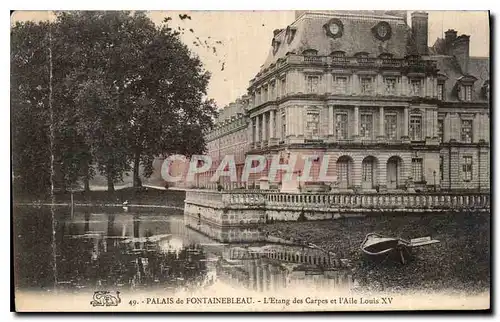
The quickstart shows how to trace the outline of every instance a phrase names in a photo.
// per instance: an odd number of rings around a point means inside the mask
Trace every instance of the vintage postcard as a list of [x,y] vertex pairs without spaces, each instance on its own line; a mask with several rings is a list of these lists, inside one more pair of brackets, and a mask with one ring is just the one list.
[[11,46],[12,230],[15,306],[18,312],[147,312],[212,312],[454,310],[489,310],[491,277],[490,230],[491,179],[489,11],[404,11],[400,10],[302,11],[14,11],[11,16]]

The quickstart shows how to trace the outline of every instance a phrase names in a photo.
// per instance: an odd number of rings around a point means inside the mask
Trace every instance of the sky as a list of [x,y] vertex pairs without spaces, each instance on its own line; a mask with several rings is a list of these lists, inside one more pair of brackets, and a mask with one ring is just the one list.
[[[161,23],[166,16],[171,17],[170,26],[174,28],[181,28],[181,38],[192,51],[199,56],[205,67],[212,75],[208,90],[208,97],[214,99],[219,107],[223,107],[246,93],[249,82],[259,70],[266,58],[270,49],[274,29],[285,28],[295,20],[295,11],[151,11],[147,13],[155,23]],[[470,56],[489,56],[489,24],[487,12],[459,11],[429,11],[429,46],[433,44],[438,37],[443,37],[443,32],[449,29],[454,29],[458,31],[458,35],[465,34],[470,35]],[[30,20],[45,20],[53,18],[53,13],[46,11],[15,11],[11,19],[12,22]],[[178,17],[182,14],[188,14],[191,19]]]

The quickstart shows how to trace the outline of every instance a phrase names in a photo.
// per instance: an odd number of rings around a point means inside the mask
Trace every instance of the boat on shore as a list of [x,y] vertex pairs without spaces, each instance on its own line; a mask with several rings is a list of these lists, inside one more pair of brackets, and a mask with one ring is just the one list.
[[411,249],[422,246],[437,243],[439,243],[439,240],[432,239],[430,236],[417,238],[409,240],[410,241],[401,238],[389,237],[374,233],[368,233],[361,245],[362,252],[370,257],[379,258],[392,258],[397,260],[406,265],[407,260],[411,253]]

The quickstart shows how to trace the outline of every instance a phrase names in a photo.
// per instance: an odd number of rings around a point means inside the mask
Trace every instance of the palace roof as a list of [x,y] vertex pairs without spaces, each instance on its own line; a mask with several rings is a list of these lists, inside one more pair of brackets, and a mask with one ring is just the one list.
[[[345,56],[353,56],[358,53],[365,52],[371,57],[376,57],[383,53],[388,53],[397,58],[406,56],[408,39],[411,35],[411,31],[403,17],[399,15],[376,11],[363,12],[357,11],[330,11],[328,12],[306,12],[300,15],[297,20],[285,29],[276,30],[268,57],[261,68],[265,68],[290,53],[302,54],[305,50],[315,50],[317,55],[326,56],[337,51],[345,52]],[[378,39],[373,29],[381,22],[386,22],[390,27],[390,38],[382,40]],[[341,21],[341,37],[332,37],[328,31],[328,24],[333,21]]]

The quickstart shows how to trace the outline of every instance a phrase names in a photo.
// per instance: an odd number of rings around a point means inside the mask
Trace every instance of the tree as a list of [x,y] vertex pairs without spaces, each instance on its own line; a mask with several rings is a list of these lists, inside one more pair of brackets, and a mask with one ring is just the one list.
[[50,149],[50,138],[49,129],[50,123],[48,111],[49,83],[48,38],[49,24],[45,23],[36,24],[29,22],[22,24],[18,23],[12,28],[11,37],[11,111],[12,133],[12,169],[15,183],[14,187],[30,193],[37,193],[46,191],[51,182],[50,160],[51,156]]
[[[87,168],[86,174],[92,174],[92,170],[88,166],[91,162],[88,148],[82,137],[75,131],[77,122],[72,105],[68,92],[64,85],[64,79],[70,67],[65,48],[68,44],[62,41],[55,23],[43,22],[38,23],[26,22],[16,24],[11,30],[11,95],[13,172],[16,182],[14,186],[28,192],[46,192],[52,183],[55,189],[67,187],[77,182],[84,175],[81,170]],[[85,181],[88,189],[88,175]]]
[[[92,152],[101,172],[108,175],[108,184],[110,191],[112,182],[127,170],[128,164],[133,163],[134,186],[140,186],[139,172],[140,164],[144,166],[146,176],[151,174],[152,158],[173,153],[186,154],[201,153],[204,149],[203,131],[211,126],[216,109],[214,102],[205,99],[210,74],[203,70],[202,64],[180,40],[177,33],[172,31],[167,25],[157,26],[142,12],[131,14],[127,12],[74,12],[60,14],[58,20],[66,31],[82,30],[86,31],[75,36],[73,31],[67,35],[67,40],[73,39],[84,53],[79,52],[79,57],[84,57],[81,65],[75,72],[73,87],[81,83],[83,77],[89,81],[78,94],[77,104],[82,121],[81,132],[87,134],[87,141],[92,147]],[[105,110],[92,108],[89,102],[97,106],[106,106]],[[91,81],[89,75],[98,75]]]
[[212,124],[216,109],[213,101],[206,99],[206,90],[210,76],[201,63],[179,39],[179,33],[173,31],[165,24],[157,26],[142,12],[58,12],[54,23],[19,23],[12,29],[12,89],[14,174],[20,174],[25,186],[33,184],[45,187],[52,181],[64,188],[83,179],[88,190],[94,167],[108,178],[108,190],[113,191],[115,182],[133,165],[134,186],[140,186],[139,165],[143,165],[146,175],[151,174],[153,158],[175,153],[189,155],[203,152],[205,145],[203,134]]

